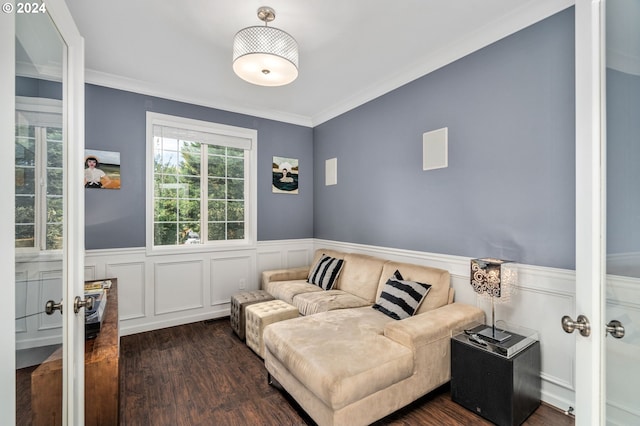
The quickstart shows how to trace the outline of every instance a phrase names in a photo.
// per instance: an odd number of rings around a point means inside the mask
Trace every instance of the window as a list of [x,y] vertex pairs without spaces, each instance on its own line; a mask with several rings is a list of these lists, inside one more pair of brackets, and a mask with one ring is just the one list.
[[257,131],[148,112],[147,117],[148,186],[147,247],[154,251],[180,246],[195,249],[203,247],[229,247],[235,245],[247,245],[255,242],[255,208],[256,200],[255,181]]
[[30,251],[61,250],[63,235],[63,145],[61,115],[61,101],[48,99],[16,97],[15,157],[15,246],[18,251]]

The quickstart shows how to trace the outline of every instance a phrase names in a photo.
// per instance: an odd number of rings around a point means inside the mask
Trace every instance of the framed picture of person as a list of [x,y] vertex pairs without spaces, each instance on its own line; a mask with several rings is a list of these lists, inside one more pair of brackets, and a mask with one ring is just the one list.
[[272,192],[277,193],[298,194],[298,183],[299,172],[298,159],[287,158],[283,157],[274,156],[272,166]]
[[118,152],[95,150],[85,149],[84,172],[84,184],[85,188],[94,189],[120,189],[121,185],[120,170],[120,153]]

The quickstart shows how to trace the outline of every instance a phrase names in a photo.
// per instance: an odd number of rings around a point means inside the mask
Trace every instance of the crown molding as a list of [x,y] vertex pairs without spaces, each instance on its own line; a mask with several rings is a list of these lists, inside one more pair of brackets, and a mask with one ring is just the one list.
[[212,101],[209,99],[187,96],[153,83],[123,77],[90,69],[85,70],[85,81],[88,83],[181,102],[272,120],[308,127],[314,127],[364,104],[451,63],[467,55],[574,5],[576,0],[531,0],[525,5],[508,15],[483,27],[471,36],[455,41],[439,50],[436,54],[401,71],[396,74],[361,91],[355,95],[342,100],[312,116],[306,116],[280,111],[267,110],[229,102]]
[[606,53],[607,63],[607,67],[630,75],[640,76],[640,58],[628,54],[614,49],[607,49]]
[[308,127],[312,127],[312,123],[310,117],[280,111],[266,110],[237,105],[232,103],[218,102],[213,102],[208,99],[186,96],[163,88],[156,84],[140,80],[123,77],[116,75],[90,69],[85,70],[85,82],[91,84],[165,99],[241,114]]
[[472,35],[443,47],[434,55],[401,72],[374,85],[349,98],[337,103],[312,117],[311,122],[316,126],[368,102],[451,63],[523,29],[564,10],[574,5],[576,0],[534,0],[505,16],[481,28]]

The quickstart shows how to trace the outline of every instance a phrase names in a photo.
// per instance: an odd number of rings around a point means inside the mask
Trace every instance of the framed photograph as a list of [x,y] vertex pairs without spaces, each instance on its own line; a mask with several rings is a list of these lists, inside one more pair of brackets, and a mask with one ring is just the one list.
[[298,159],[287,158],[274,156],[272,166],[272,192],[277,193],[298,194],[298,183],[299,172]]
[[84,184],[85,188],[96,189],[120,189],[121,185],[120,172],[120,152],[93,150],[85,149],[84,172]]

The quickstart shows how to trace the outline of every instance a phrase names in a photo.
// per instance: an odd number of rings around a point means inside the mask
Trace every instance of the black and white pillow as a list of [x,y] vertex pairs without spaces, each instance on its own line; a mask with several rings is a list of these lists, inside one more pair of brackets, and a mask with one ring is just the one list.
[[431,285],[403,279],[398,270],[386,283],[380,295],[373,308],[385,314],[394,319],[399,320],[413,316],[426,296],[430,289]]
[[325,290],[331,290],[344,264],[344,260],[331,257],[323,253],[323,255],[310,271],[307,282],[318,286]]

